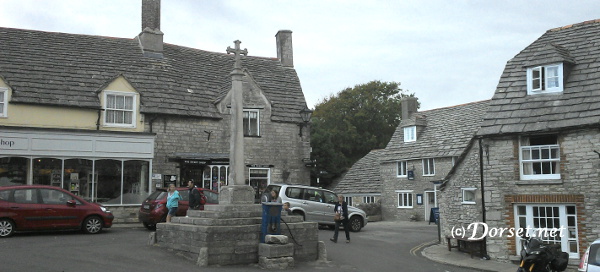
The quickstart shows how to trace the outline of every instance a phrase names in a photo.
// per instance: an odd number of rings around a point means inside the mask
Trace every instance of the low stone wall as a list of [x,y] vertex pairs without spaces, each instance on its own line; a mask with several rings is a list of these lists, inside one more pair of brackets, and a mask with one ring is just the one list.
[[108,206],[107,208],[112,212],[115,217],[113,221],[113,224],[127,224],[132,223],[130,224],[140,223],[138,217],[138,212],[140,208],[139,204],[136,206]]
[[[202,266],[207,265],[230,265],[258,263],[258,252],[261,234],[261,225],[262,219],[260,205],[256,211],[222,211],[218,212],[204,211],[190,211],[190,217],[174,217],[171,223],[158,223],[155,235],[156,243],[160,246],[178,251],[182,255]],[[318,224],[313,222],[303,222],[301,216],[281,216],[287,224],[281,223],[282,235],[286,235],[294,245],[294,260],[299,261],[315,261],[318,257]],[[231,216],[235,214],[241,217]]]

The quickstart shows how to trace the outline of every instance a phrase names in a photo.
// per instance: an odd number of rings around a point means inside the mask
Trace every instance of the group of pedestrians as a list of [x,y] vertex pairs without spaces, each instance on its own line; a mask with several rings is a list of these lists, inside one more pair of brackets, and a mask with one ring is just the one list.
[[[333,238],[329,240],[337,244],[340,225],[343,225],[346,238],[346,243],[350,243],[348,211],[348,206],[344,199],[343,195],[338,195],[338,202],[334,205],[335,219],[335,229]],[[193,180],[188,180],[189,196],[189,210],[197,210],[201,209],[205,201],[205,196],[195,186]],[[167,214],[166,223],[171,222],[171,218],[176,214],[178,207],[178,201],[181,200],[181,197],[176,189],[174,184],[170,184],[168,191],[167,202],[168,216]],[[273,190],[263,196],[263,202],[271,202],[282,203],[282,200],[277,191]],[[290,212],[290,206],[289,202],[286,202],[283,208],[283,212],[289,214]]]
[[[195,187],[193,179],[188,181],[189,195],[189,206],[188,210],[202,210],[205,203],[206,199],[202,192]],[[179,193],[176,189],[174,184],[170,184],[167,193],[168,193],[166,206],[168,210],[166,221],[167,223],[171,222],[171,218],[176,215],[178,208],[178,202],[182,199]]]

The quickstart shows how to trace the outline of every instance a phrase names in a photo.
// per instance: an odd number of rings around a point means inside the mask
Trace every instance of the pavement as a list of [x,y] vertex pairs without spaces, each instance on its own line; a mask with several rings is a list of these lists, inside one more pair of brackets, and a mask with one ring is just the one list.
[[428,259],[439,263],[448,264],[461,267],[470,268],[483,271],[504,272],[513,272],[517,270],[518,266],[514,264],[485,259],[475,256],[472,259],[469,253],[461,252],[456,249],[449,251],[447,245],[439,244],[435,244],[425,248],[421,252],[422,256]]
[[[447,245],[439,244],[435,244],[425,248],[421,252],[422,256],[430,260],[440,263],[452,265],[460,267],[471,268],[476,270],[496,272],[514,272],[518,269],[518,265],[510,263],[483,259],[474,255],[472,259],[470,254],[453,249],[449,252]],[[566,272],[577,272],[577,265],[579,264],[578,260],[569,259],[569,265],[565,271]]]

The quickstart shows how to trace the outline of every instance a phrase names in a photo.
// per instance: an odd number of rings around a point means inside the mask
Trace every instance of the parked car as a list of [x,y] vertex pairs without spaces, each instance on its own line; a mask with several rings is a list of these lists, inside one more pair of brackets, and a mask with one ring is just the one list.
[[600,272],[600,239],[596,239],[592,244],[591,243],[582,257],[578,270],[580,272]]
[[[304,220],[316,222],[322,225],[335,226],[334,218],[334,208],[335,204],[338,200],[337,194],[329,190],[315,187],[300,185],[278,184],[272,184],[267,187],[267,191],[275,190],[282,199],[282,203],[289,202],[291,214],[303,216]],[[357,232],[367,225],[368,219],[367,214],[362,210],[348,205],[349,222],[351,231]]]
[[[167,192],[166,188],[159,188],[146,198],[142,204],[138,213],[138,219],[148,230],[156,230],[156,223],[166,222],[166,217],[168,212],[166,205]],[[178,203],[178,208],[176,216],[186,216],[189,205],[189,187],[179,187],[177,189],[182,199]],[[206,203],[207,205],[218,204],[218,193],[212,190],[201,188],[195,188],[201,191],[207,199]]]
[[95,203],[91,203],[61,188],[55,186],[35,185],[0,186],[0,237],[9,237],[17,231],[29,231],[75,229],[79,229],[91,234],[99,233],[102,229],[111,227],[114,216],[106,207]]

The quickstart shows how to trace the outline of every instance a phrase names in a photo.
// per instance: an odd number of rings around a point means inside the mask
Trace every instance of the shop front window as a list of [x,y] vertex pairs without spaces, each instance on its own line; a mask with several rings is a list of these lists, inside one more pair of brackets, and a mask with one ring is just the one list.
[[100,203],[111,204],[121,204],[121,185],[122,161],[116,160],[97,160],[95,164],[95,168],[98,175],[98,186],[97,197],[96,201]]
[[50,185],[55,186],[62,187],[62,174],[61,174],[63,167],[61,159],[51,158],[37,158],[33,160],[33,185]]
[[26,184],[27,179],[28,159],[20,157],[6,157],[4,158],[0,158],[0,186],[8,186],[15,185]]
[[[64,171],[62,187],[67,190],[76,195],[78,195],[89,201],[92,201],[92,188],[97,186],[94,185],[96,184],[92,184],[91,176],[93,161],[84,159],[68,159],[64,161]],[[55,175],[58,177],[60,174],[59,170],[55,173],[53,173],[53,180]]]
[[125,161],[124,164],[123,187],[123,191],[122,204],[137,204],[142,203],[144,199],[148,196],[148,185],[149,167],[149,163],[145,161]]

